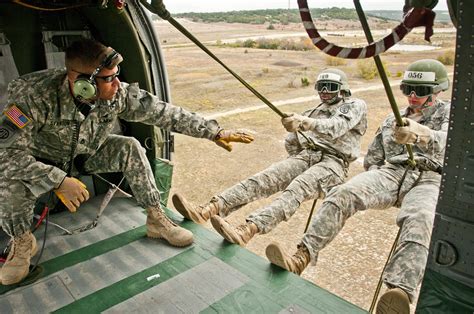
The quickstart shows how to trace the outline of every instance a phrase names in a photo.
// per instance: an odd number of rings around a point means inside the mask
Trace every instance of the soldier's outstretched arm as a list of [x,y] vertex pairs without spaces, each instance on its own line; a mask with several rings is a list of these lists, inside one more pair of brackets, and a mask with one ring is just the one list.
[[213,141],[219,146],[229,151],[232,150],[231,142],[249,143],[253,141],[253,136],[247,132],[230,130],[223,130],[219,125],[217,121],[213,119],[207,119],[201,115],[193,112],[188,111],[183,108],[162,101],[157,97],[146,91],[140,89],[137,84],[133,84],[121,83],[121,88],[119,92],[119,104],[120,108],[119,117],[127,121],[140,122],[145,124],[154,125],[167,130],[199,138],[206,138]]

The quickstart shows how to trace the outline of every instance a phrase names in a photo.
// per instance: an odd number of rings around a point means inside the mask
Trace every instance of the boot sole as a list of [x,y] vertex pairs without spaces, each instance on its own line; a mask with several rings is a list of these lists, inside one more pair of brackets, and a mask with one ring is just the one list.
[[231,233],[227,232],[229,231],[224,227],[227,222],[219,216],[215,216],[211,217],[211,223],[214,229],[227,241],[233,244],[237,244],[241,246],[245,246],[245,243],[241,242],[242,241],[235,240],[235,236],[233,237]]
[[288,271],[290,271],[288,266],[286,262],[285,261],[285,256],[284,254],[278,246],[272,243],[273,244],[268,245],[266,248],[265,252],[268,260],[273,264]]
[[193,219],[192,214],[191,216],[190,212],[184,204],[184,203],[179,195],[174,194],[172,197],[172,202],[175,208],[183,217],[196,223],[201,224],[205,223],[207,221],[197,219]]
[[192,237],[190,241],[184,242],[172,242],[167,239],[160,234],[147,231],[147,237],[155,239],[162,239],[166,241],[171,245],[177,247],[183,247],[191,245],[194,241],[194,240]]
[[408,298],[406,294],[400,289],[392,289],[383,294],[377,304],[375,314],[410,314],[410,307]]

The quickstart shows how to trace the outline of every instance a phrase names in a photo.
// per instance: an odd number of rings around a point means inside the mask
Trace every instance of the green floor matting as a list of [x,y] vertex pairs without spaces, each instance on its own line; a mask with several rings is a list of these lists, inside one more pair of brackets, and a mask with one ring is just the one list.
[[[41,263],[44,270],[39,280],[30,285],[19,287],[0,287],[0,307],[2,313],[31,313],[35,312],[88,313],[106,312],[111,313],[138,312],[187,313],[254,313],[357,313],[363,310],[299,277],[272,265],[266,260],[239,246],[228,244],[217,234],[187,220],[181,224],[195,234],[195,244],[185,248],[173,248],[163,241],[146,238],[144,226],[136,226],[136,222],[126,225],[126,210],[139,210],[132,200],[119,200],[115,207],[108,209],[105,214],[123,220],[120,232],[107,238],[95,237],[93,233],[103,233],[102,225],[81,235],[83,241],[73,241],[75,236],[56,235],[46,243],[45,251],[52,249],[62,241],[85,243],[82,247],[68,249],[65,254],[55,256]],[[173,211],[168,213],[179,222],[181,218]]]

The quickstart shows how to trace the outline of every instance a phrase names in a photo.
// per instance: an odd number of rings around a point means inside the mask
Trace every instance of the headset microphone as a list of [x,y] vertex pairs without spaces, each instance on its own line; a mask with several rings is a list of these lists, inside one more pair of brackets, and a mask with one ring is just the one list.
[[112,49],[112,50],[104,59],[91,75],[82,74],[77,77],[73,84],[73,88],[72,92],[74,97],[83,103],[87,104],[91,107],[90,101],[94,100],[98,95],[99,93],[97,85],[96,80],[95,80],[99,72],[104,68],[111,68],[119,63],[123,60],[122,56],[119,53]]

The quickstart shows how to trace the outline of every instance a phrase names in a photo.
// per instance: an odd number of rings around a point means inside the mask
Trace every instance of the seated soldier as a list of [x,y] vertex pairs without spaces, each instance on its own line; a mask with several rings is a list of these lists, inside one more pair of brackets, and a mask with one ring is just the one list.
[[[347,174],[349,164],[359,156],[360,140],[367,128],[365,101],[348,97],[351,95],[345,73],[337,69],[326,69],[319,74],[315,87],[319,94],[321,101],[315,108],[306,111],[301,115],[292,113],[281,120],[288,133],[285,144],[289,157],[246,179],[211,198],[210,202],[202,206],[195,206],[187,202],[182,196],[175,194],[172,199],[175,207],[184,217],[198,223],[202,223],[210,219],[214,228],[228,241],[244,246],[256,234],[269,232],[279,223],[290,218],[303,201],[315,198],[322,198],[331,187],[342,183]],[[234,228],[222,218],[250,202],[273,195],[279,191],[283,192],[272,203],[249,216],[244,224]]]
[[55,69],[32,73],[19,78],[9,83],[9,103],[0,119],[0,130],[4,136],[0,137],[0,216],[2,229],[12,237],[13,244],[9,255],[1,270],[1,284],[6,285],[17,283],[27,276],[31,258],[37,251],[36,239],[30,230],[35,202],[43,194],[53,190],[70,211],[74,212],[89,196],[87,189],[81,182],[73,177],[76,173],[74,166],[76,157],[81,156],[85,173],[123,172],[139,205],[147,209],[147,236],[154,238],[162,238],[175,246],[185,246],[193,243],[193,236],[191,232],[178,226],[165,215],[160,205],[160,195],[144,149],[135,138],[111,134],[115,122],[118,118],[128,121],[144,123],[195,137],[208,139],[230,151],[232,142],[249,143],[254,139],[246,133],[223,130],[215,120],[208,120],[196,114],[162,101],[158,97],[140,89],[138,85],[120,82],[118,78],[122,56],[113,49],[93,40],[83,39],[72,44],[66,51],[66,69]]
[[[383,279],[389,290],[382,295],[377,305],[377,313],[410,313],[409,304],[415,297],[415,292],[422,278],[427,260],[430,241],[441,177],[440,173],[445,150],[449,116],[450,103],[438,100],[439,93],[448,89],[449,83],[446,70],[443,64],[435,60],[426,59],[417,61],[408,66],[400,87],[408,102],[408,108],[402,113],[404,126],[396,126],[393,114],[388,116],[378,130],[365,158],[364,166],[367,171],[356,176],[347,182],[332,189],[313,218],[310,226],[293,256],[288,255],[278,244],[272,243],[266,249],[266,254],[270,262],[295,273],[300,274],[310,262],[316,263],[319,251],[332,241],[345,224],[346,220],[358,211],[369,208],[382,209],[394,206],[401,207],[396,221],[401,230],[396,249],[390,259],[383,275]],[[405,144],[412,144],[416,167],[410,165]]]

